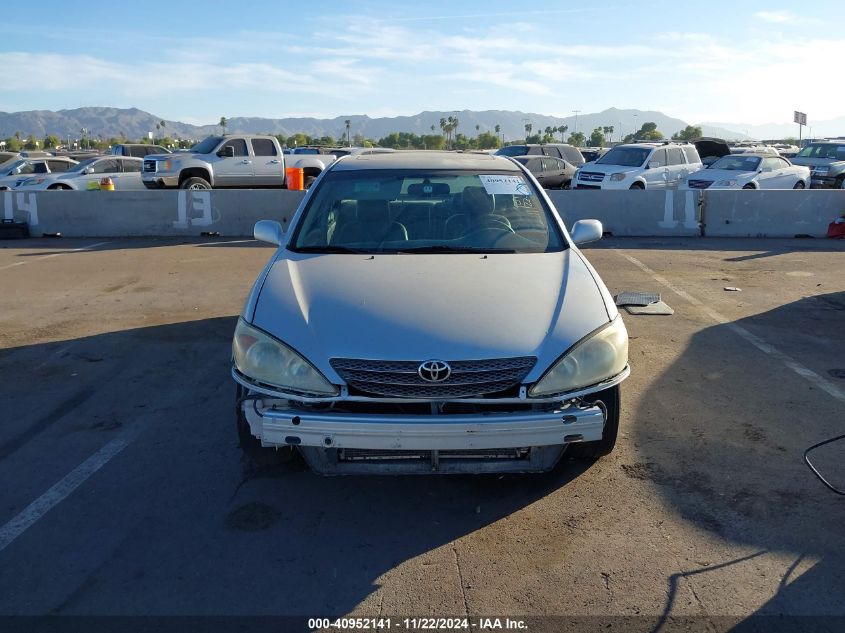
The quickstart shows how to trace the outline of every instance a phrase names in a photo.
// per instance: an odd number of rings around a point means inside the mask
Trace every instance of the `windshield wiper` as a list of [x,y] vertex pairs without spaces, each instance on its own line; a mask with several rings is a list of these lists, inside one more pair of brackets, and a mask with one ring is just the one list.
[[380,251],[374,251],[362,249],[356,249],[343,246],[333,245],[326,245],[322,246],[312,246],[294,247],[289,250],[299,253],[316,253],[335,254],[339,253],[350,254],[371,254]]
[[392,252],[407,254],[406,253],[416,254],[437,253],[452,253],[456,254],[475,253],[481,254],[516,253],[518,252],[514,249],[492,248],[442,245],[431,245],[425,246],[398,249]]

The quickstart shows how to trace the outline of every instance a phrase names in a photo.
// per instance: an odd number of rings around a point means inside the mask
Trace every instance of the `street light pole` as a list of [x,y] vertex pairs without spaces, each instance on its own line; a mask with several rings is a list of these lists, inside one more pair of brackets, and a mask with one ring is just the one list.
[[573,134],[577,134],[578,129],[577,128],[578,118],[578,114],[582,111],[578,110],[571,111],[575,113],[574,131]]

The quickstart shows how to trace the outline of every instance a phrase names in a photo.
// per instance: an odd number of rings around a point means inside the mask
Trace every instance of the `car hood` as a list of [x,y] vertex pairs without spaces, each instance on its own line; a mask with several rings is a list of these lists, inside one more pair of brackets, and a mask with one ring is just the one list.
[[835,161],[831,159],[796,157],[788,160],[793,163],[791,164],[796,165],[812,167],[821,166],[829,166],[833,169],[834,165],[837,168],[845,167],[845,161]]
[[721,169],[705,169],[690,174],[688,180],[708,180],[717,181],[725,179],[750,179],[757,175],[757,171],[748,171]]
[[704,137],[693,140],[692,142],[702,159],[710,157],[722,157],[731,154],[730,148],[725,140],[717,138],[707,137]]
[[643,166],[637,167],[606,164],[600,164],[594,161],[583,165],[580,168],[581,173],[588,172],[601,173],[609,175],[611,174],[623,172],[642,172]]
[[539,254],[441,255],[306,255],[290,253],[272,265],[260,293],[251,322],[281,340],[306,357],[332,381],[339,380],[327,361],[335,357],[345,358],[425,361],[429,359],[453,360],[537,356],[538,362],[526,379],[535,381],[562,353],[587,334],[609,321],[608,309],[591,270],[576,250]]

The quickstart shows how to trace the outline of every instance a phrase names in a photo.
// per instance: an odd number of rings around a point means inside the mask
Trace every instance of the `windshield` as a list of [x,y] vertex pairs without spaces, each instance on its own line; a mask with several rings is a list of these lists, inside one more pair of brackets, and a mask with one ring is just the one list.
[[759,156],[752,156],[734,155],[732,156],[726,156],[719,159],[710,165],[708,169],[718,170],[755,171],[758,169],[761,159]]
[[549,252],[562,250],[566,245],[556,221],[531,184],[518,172],[428,171],[395,169],[391,170],[330,171],[325,175],[299,222],[289,247],[296,252],[409,253],[460,253],[464,252],[503,253]]
[[504,147],[500,149],[496,152],[496,155],[503,156],[516,156],[525,155],[527,150],[526,146],[522,145],[512,146]]
[[216,148],[219,143],[223,141],[223,137],[217,136],[210,136],[190,148],[192,152],[203,154],[209,154]]
[[811,158],[830,159],[839,161],[845,159],[845,142],[840,144],[829,143],[823,144],[812,144],[802,149],[798,152],[797,157],[804,158]]
[[651,149],[631,147],[617,147],[612,149],[596,161],[596,164],[614,165],[630,167],[641,167],[646,161],[651,152]]
[[23,170],[22,168],[20,172],[16,172],[17,169],[25,165],[27,161],[25,160],[18,160],[3,167],[6,174],[25,173],[30,173]]
[[87,167],[91,166],[99,159],[96,157],[85,160],[73,166],[66,171],[71,172],[80,172],[84,171]]

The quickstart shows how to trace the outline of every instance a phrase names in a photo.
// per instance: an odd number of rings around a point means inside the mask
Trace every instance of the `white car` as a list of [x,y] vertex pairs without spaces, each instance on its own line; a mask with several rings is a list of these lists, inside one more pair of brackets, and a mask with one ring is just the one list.
[[0,168],[0,190],[7,190],[15,188],[25,180],[36,175],[45,175],[53,173],[62,173],[78,164],[74,160],[63,157],[35,158],[21,158]]
[[682,189],[806,189],[810,183],[810,168],[791,164],[787,159],[767,153],[743,153],[723,157],[704,170],[696,173],[684,182]]
[[99,184],[103,178],[108,177],[113,183],[116,191],[129,190],[145,190],[141,177],[141,172],[143,160],[139,158],[115,156],[97,156],[80,162],[64,173],[45,174],[31,177],[16,184],[15,190],[85,190],[89,188],[89,184]]
[[593,219],[575,222],[570,235],[549,198],[523,166],[507,158],[481,154],[410,152],[342,157],[330,166],[303,199],[286,232],[278,222],[264,220],[255,225],[255,237],[278,247],[253,286],[234,332],[232,376],[238,386],[237,420],[243,448],[280,456],[298,449],[315,471],[323,473],[427,473],[536,472],[552,469],[563,453],[591,460],[610,453],[617,439],[620,405],[619,385],[628,375],[628,334],[610,293],[576,245],[601,238],[601,224]]
[[616,146],[595,161],[584,165],[577,171],[573,180],[573,189],[628,189],[633,190],[656,189],[675,189],[691,174],[704,168],[696,147],[691,144],[659,143],[633,143]]

